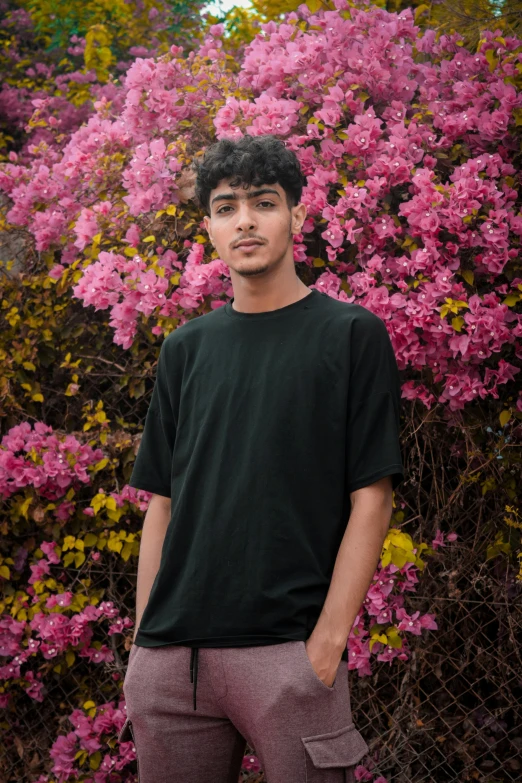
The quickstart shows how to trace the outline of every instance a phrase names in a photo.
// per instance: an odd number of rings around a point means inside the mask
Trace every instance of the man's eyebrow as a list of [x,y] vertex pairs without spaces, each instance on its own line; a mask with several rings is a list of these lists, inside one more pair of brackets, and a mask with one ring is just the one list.
[[[260,196],[269,193],[274,194],[280,197],[279,191],[271,188],[262,188],[253,191],[249,193],[245,197],[241,197],[241,200],[249,200]],[[215,196],[211,201],[211,205],[217,201],[224,200],[238,200],[239,197],[234,193],[226,193]]]

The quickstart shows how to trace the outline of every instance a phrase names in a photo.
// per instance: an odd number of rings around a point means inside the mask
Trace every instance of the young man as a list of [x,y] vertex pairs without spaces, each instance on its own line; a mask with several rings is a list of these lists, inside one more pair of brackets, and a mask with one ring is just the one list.
[[363,306],[342,302],[302,283],[295,273],[292,236],[300,233],[307,211],[301,200],[303,177],[296,156],[273,136],[246,137],[237,142],[223,139],[208,149],[197,169],[196,196],[207,213],[205,224],[212,243],[230,271],[234,297],[222,307],[190,321],[170,334],[161,345],[156,380],[130,485],[154,493],[144,521],[138,570],[137,629],[124,684],[128,718],[119,739],[135,739],[141,783],[237,783],[246,740],[257,754],[269,783],[344,783],[354,781],[353,769],[369,748],[352,721],[347,665],[347,639],[375,572],[392,513],[392,491],[404,477],[400,447],[400,380],[396,360],[384,322]]

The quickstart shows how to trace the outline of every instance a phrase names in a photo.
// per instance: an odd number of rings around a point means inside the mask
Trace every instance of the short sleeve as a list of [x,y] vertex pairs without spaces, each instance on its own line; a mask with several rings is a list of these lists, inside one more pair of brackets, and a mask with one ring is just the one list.
[[130,486],[167,497],[171,497],[171,470],[176,430],[170,399],[168,384],[169,373],[167,372],[166,361],[165,340],[161,347],[158,360],[156,378],[137,454],[129,482]]
[[363,313],[359,313],[352,323],[350,342],[350,370],[348,400],[347,431],[347,493],[371,484],[387,475],[391,476],[393,490],[404,480],[404,470],[401,453],[400,433],[401,382],[394,350],[384,321],[361,305]]

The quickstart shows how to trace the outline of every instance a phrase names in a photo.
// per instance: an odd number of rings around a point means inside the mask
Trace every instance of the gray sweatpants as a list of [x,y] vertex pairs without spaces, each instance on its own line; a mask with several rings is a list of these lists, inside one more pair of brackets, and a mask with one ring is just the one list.
[[132,647],[123,687],[126,703],[127,719],[119,735],[119,741],[131,741],[136,749],[139,783],[237,783],[247,740],[259,759],[268,783],[355,783],[354,767],[370,749],[354,725],[351,712],[347,662],[341,660],[333,687],[326,686],[315,673],[302,640],[270,645],[227,648],[193,648],[186,646]]

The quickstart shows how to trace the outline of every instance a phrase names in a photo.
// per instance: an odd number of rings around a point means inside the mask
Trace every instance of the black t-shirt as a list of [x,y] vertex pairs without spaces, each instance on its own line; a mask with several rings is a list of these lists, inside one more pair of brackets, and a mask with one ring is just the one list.
[[400,376],[385,322],[361,305],[341,302],[313,288],[303,299],[273,311],[242,313],[232,309],[232,301],[179,327],[162,342],[153,392],[129,485],[171,498],[171,517],[162,548],[161,561],[134,643],[147,647],[174,644],[204,647],[260,645],[307,639],[315,626],[327,594],[338,549],[350,516],[350,493],[391,474],[394,489],[404,477],[399,438],[400,414]]

